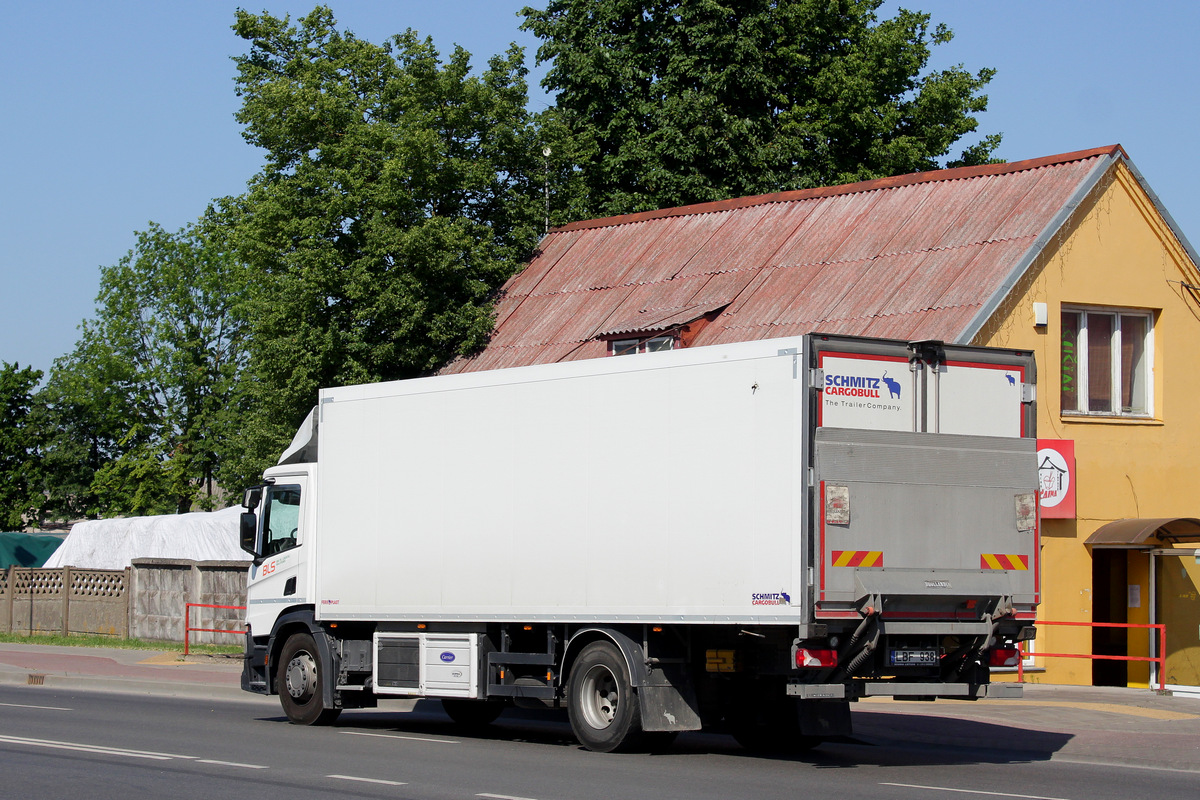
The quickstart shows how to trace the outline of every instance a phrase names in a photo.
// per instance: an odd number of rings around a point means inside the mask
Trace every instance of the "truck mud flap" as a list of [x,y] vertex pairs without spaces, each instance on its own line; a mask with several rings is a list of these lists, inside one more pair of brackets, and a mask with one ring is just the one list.
[[687,731],[700,730],[702,726],[694,689],[680,665],[659,665],[649,672],[644,683],[637,690],[641,713],[643,730],[650,732],[669,731]]
[[260,644],[252,637],[251,632],[247,630],[245,637],[243,660],[243,667],[240,679],[240,686],[243,691],[257,693],[265,695],[269,693],[266,664],[266,660],[268,649],[266,641]]
[[812,700],[798,702],[797,717],[799,731],[802,736],[811,736],[823,738],[851,735],[853,731],[849,701],[841,700]]

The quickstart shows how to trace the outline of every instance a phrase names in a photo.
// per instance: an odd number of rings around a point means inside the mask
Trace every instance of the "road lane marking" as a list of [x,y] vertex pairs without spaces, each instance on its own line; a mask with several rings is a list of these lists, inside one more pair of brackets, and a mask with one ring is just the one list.
[[73,709],[69,708],[22,704],[0,703],[0,707],[21,708],[41,710],[72,711]]
[[1063,798],[1049,797],[1044,796],[987,791],[958,788],[883,782],[879,785],[896,787],[962,793],[1000,797],[1017,798],[1021,800],[1067,800]]
[[335,774],[325,776],[327,778],[366,783],[396,786],[407,785],[403,782],[387,780],[345,775]]
[[110,755],[157,760],[188,759],[195,760],[197,756],[189,756],[128,749],[61,741],[37,739],[7,735],[0,735],[0,742],[37,747],[68,750],[98,754]]
[[536,800],[535,798],[531,798],[499,794],[483,793],[479,793],[475,797],[486,798],[490,800]]
[[166,760],[190,760],[198,763],[218,766],[251,769],[269,769],[269,766],[211,759],[204,759],[197,756],[155,752],[63,741],[39,739],[0,734],[0,743],[5,743],[96,754],[165,761]]
[[353,735],[370,737],[419,741],[449,744],[459,744],[462,742],[451,740],[421,737],[391,734],[384,734],[354,731],[342,731],[341,733],[348,735]]

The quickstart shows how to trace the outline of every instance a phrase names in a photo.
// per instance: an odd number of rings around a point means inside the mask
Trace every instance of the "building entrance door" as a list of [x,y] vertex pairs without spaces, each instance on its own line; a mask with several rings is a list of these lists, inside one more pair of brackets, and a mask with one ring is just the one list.
[[[1093,623],[1128,623],[1126,586],[1128,570],[1126,550],[1096,547],[1092,552],[1093,588]],[[1093,627],[1092,632],[1092,654],[1126,656],[1128,647],[1128,633],[1126,628]],[[1093,677],[1092,682],[1095,686],[1128,686],[1128,661],[1097,659],[1092,660]]]
[[1157,621],[1166,625],[1166,657],[1162,679],[1168,690],[1200,692],[1200,550],[1186,549],[1164,549],[1154,551],[1157,563]]

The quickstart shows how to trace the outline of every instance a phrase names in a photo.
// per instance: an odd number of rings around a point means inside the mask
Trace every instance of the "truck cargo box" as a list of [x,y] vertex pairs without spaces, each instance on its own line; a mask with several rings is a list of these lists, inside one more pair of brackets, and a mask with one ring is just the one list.
[[[1033,440],[1021,436],[1028,424],[1029,357],[1014,354],[1001,364],[980,362],[983,352],[949,347],[935,374],[909,370],[911,352],[897,344],[813,336],[324,390],[319,404],[318,546],[314,584],[319,616],[342,619],[686,621],[739,623],[802,622],[873,592],[908,597],[1010,595],[1028,604],[1036,601],[1034,518],[1018,519],[1018,504],[1034,491]],[[848,502],[843,522],[831,516],[830,499]]]

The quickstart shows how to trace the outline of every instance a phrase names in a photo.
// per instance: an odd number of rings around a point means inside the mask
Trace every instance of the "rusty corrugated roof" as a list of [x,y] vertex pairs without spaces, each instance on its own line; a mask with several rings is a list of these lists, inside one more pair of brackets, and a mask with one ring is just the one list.
[[690,347],[815,332],[968,342],[1058,226],[1124,152],[1116,145],[1026,161],[919,173],[854,184],[759,196],[573,223],[550,231],[527,268],[507,283],[497,307],[497,325],[489,346],[478,356],[450,364],[447,373],[605,356],[605,337],[660,331],[706,319],[691,336]]

